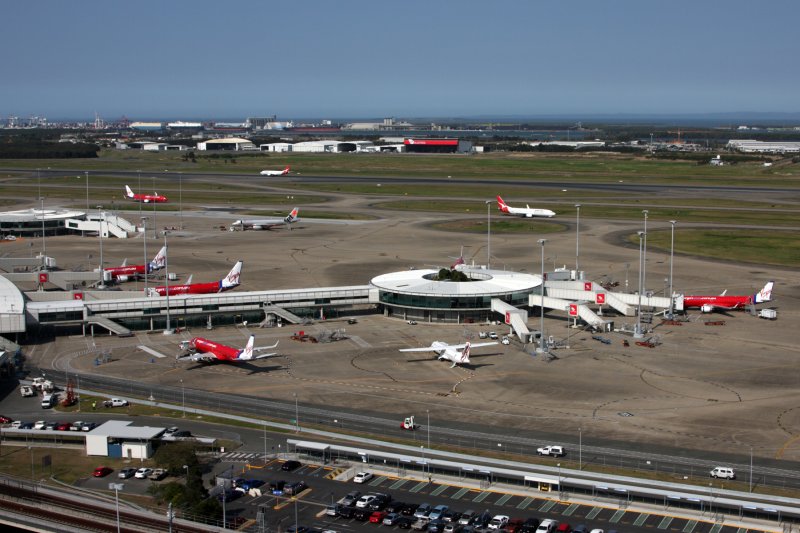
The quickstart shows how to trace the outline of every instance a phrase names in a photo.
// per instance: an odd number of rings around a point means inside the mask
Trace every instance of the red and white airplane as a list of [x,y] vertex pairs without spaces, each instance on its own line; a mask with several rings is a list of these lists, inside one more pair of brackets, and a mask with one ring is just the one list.
[[451,345],[441,341],[435,341],[428,347],[404,349],[400,349],[401,352],[423,352],[432,351],[436,353],[438,360],[448,360],[452,362],[451,368],[461,364],[469,363],[470,348],[474,348],[499,344],[496,342],[489,342],[473,344],[467,342],[463,344]]
[[264,170],[260,172],[260,175],[267,176],[277,176],[288,175],[290,171],[290,167],[288,166],[281,170]]
[[759,303],[768,302],[772,300],[772,290],[774,285],[774,281],[769,281],[765,285],[758,293],[752,295],[734,296],[727,296],[725,290],[721,295],[715,296],[689,295],[683,296],[683,305],[684,309],[691,308],[698,308],[704,313],[714,312],[716,310],[728,310],[743,309],[747,306]]
[[139,194],[132,191],[128,185],[125,185],[126,193],[125,197],[129,199],[137,202],[150,203],[164,203],[169,201],[165,196],[154,193],[153,195],[145,194]]
[[[220,280],[213,282],[176,285],[170,285],[168,288],[169,295],[198,294],[207,294],[223,292],[236,287],[240,284],[240,275],[243,263],[242,261],[238,261],[226,277]],[[147,296],[167,296],[167,286],[158,286],[156,287],[147,289]]]
[[112,281],[124,282],[142,278],[145,273],[149,273],[164,268],[166,260],[166,247],[162,247],[152,261],[145,265],[127,265],[127,258],[121,266],[104,268],[104,276],[108,281]]
[[248,229],[257,230],[268,230],[274,227],[285,225],[291,230],[291,225],[299,220],[299,208],[295,206],[286,217],[282,218],[259,219],[241,220],[234,221],[231,227],[232,232],[239,225],[243,231]]
[[517,208],[508,206],[499,195],[497,197],[498,209],[504,214],[529,218],[536,217],[551,217],[555,216],[555,212],[547,209],[530,208],[526,203],[526,208]]
[[246,345],[243,349],[239,349],[199,337],[192,338],[191,340],[182,342],[180,346],[181,350],[192,350],[188,355],[178,356],[177,360],[182,361],[205,362],[236,362],[256,360],[277,355],[277,352],[257,355],[253,354],[257,351],[276,348],[279,340],[273,345],[264,347],[254,348],[254,342],[255,336],[251,335]]

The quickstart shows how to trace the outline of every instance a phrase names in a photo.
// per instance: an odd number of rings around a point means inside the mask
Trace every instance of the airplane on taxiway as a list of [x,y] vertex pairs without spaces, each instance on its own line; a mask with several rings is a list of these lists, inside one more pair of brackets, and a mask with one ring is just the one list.
[[452,362],[451,369],[459,364],[469,363],[470,349],[480,347],[499,344],[496,342],[489,342],[473,344],[469,342],[462,344],[453,345],[440,341],[435,341],[428,347],[404,349],[400,349],[401,352],[427,352],[432,351],[436,353],[438,360],[448,360]]
[[143,277],[145,273],[149,273],[164,268],[166,260],[166,247],[162,247],[152,261],[145,265],[127,265],[127,258],[121,266],[104,268],[105,276],[110,275],[111,280],[119,282],[124,282],[139,279]]
[[774,281],[769,281],[765,285],[758,293],[751,295],[730,296],[726,295],[727,290],[721,294],[716,296],[688,295],[683,295],[683,305],[684,309],[691,308],[698,308],[704,313],[708,313],[720,310],[727,310],[744,309],[746,306],[761,303],[772,301],[772,290],[774,285]]
[[139,194],[132,191],[128,185],[125,186],[126,192],[125,197],[129,199],[137,202],[148,203],[164,203],[169,201],[165,196],[154,193],[153,195],[145,194]]
[[234,230],[238,225],[243,230],[249,229],[256,230],[268,230],[274,227],[285,225],[287,228],[291,229],[291,224],[297,222],[299,219],[299,208],[295,206],[286,217],[280,218],[258,219],[242,220],[238,220],[232,223],[231,230]]
[[545,217],[549,218],[555,216],[555,212],[547,209],[531,208],[526,204],[526,208],[517,208],[508,206],[498,194],[497,199],[498,209],[504,214],[529,218],[536,217]]
[[225,278],[214,282],[188,284],[163,286],[159,286],[147,289],[148,296],[164,296],[168,295],[197,294],[209,294],[223,292],[236,287],[240,284],[240,275],[243,263],[239,260]]
[[290,171],[290,167],[288,166],[281,170],[264,170],[260,172],[260,175],[265,176],[279,176],[288,175]]
[[176,359],[180,361],[203,362],[209,363],[214,362],[227,362],[234,363],[244,361],[250,361],[275,356],[278,352],[256,355],[253,352],[276,348],[279,341],[270,346],[254,348],[254,342],[255,336],[251,335],[246,345],[243,349],[239,349],[225,345],[200,337],[193,338],[180,344],[180,349],[191,351],[186,355],[179,355]]

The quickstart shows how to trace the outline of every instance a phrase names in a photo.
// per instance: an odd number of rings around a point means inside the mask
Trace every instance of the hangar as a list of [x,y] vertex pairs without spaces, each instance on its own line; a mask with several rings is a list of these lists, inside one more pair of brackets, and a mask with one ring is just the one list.
[[468,153],[472,151],[472,143],[468,141],[456,139],[433,139],[429,138],[423,139],[405,138],[403,142],[407,152],[418,153]]
[[197,143],[197,150],[204,151],[220,150],[235,151],[248,151],[257,150],[257,147],[249,140],[241,138],[225,138],[221,139],[214,139]]

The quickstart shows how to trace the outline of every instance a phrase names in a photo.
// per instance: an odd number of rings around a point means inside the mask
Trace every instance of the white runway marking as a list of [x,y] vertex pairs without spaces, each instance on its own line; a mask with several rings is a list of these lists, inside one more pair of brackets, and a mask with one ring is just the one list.
[[163,358],[167,357],[167,356],[160,353],[149,347],[143,345],[139,345],[138,348],[143,351],[159,358]]

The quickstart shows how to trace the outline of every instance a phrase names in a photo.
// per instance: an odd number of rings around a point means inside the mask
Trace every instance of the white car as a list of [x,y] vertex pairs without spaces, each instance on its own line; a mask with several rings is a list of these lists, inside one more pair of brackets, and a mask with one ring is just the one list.
[[548,446],[537,448],[537,453],[540,455],[544,455],[556,457],[565,456],[565,451],[563,446],[557,445],[552,445]]
[[556,520],[550,519],[544,519],[539,525],[535,533],[554,533],[559,524]]
[[506,336],[505,335],[502,339],[501,343],[504,345],[509,345],[510,343],[510,339]]
[[492,519],[487,526],[488,529],[497,530],[501,529],[509,522],[509,517],[505,515],[495,515]]
[[135,474],[135,478],[141,479],[145,479],[149,477],[153,470],[151,468],[143,467],[137,470]]
[[498,336],[496,332],[492,331],[490,331],[488,335],[490,339],[497,340],[498,338]]
[[355,476],[353,480],[356,483],[364,483],[368,481],[373,478],[373,474],[370,472],[358,472]]
[[38,430],[43,430],[46,425],[46,422],[42,420],[38,420],[40,421],[36,421],[33,427],[33,429]]
[[376,499],[376,495],[369,494],[363,496],[357,500],[356,505],[357,508],[366,508],[369,503]]

